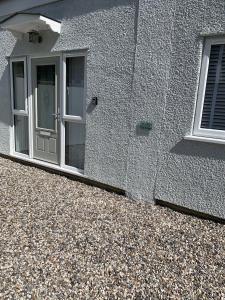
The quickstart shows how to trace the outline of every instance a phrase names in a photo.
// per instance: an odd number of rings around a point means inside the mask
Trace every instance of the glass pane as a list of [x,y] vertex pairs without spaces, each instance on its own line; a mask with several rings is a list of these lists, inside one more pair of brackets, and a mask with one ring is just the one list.
[[66,122],[65,127],[65,164],[80,169],[84,169],[85,147],[85,124],[80,124],[76,123]]
[[16,152],[17,152],[29,155],[29,151],[28,132],[28,117],[24,116],[14,116],[14,123],[15,141],[15,148]]
[[37,66],[37,123],[39,128],[42,128],[54,130],[55,128],[55,118],[52,113],[55,113],[55,65],[44,65],[42,66]]
[[212,45],[211,48],[209,63],[208,70],[207,81],[205,93],[201,124],[201,128],[220,130],[225,130],[225,69],[225,44],[219,44],[217,45]]
[[83,116],[84,96],[84,71],[85,61],[84,57],[73,57],[69,58],[66,58],[66,114],[69,115],[79,116]]
[[14,62],[12,63],[13,79],[13,89],[14,105],[14,109],[21,110],[25,110],[25,100],[24,77],[24,62],[22,61],[17,61],[19,62]]

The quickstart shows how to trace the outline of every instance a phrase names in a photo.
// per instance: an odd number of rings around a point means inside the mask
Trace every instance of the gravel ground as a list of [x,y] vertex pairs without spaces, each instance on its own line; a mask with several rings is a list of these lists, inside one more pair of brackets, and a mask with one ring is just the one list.
[[136,202],[114,194],[56,175],[51,174],[33,167],[25,166],[0,157],[0,299],[61,299],[185,299],[225,299],[225,234],[224,225],[180,214],[169,209],[155,206],[142,202]]

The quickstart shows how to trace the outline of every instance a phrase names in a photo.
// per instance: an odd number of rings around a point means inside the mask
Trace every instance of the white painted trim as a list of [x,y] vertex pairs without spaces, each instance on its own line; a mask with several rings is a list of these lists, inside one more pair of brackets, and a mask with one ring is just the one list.
[[63,120],[66,121],[80,123],[85,123],[85,122],[84,118],[77,116],[67,115],[62,116]]
[[209,59],[210,58],[211,46],[217,44],[225,44],[225,38],[223,37],[219,37],[215,38],[207,38],[205,42],[205,46],[204,48],[202,62],[200,78],[198,94],[198,99],[197,99],[195,115],[192,136],[196,136],[209,138],[216,139],[225,139],[225,131],[221,130],[207,129],[201,128],[202,113],[203,111],[204,102],[206,86],[208,73]]
[[225,33],[225,31],[216,31],[218,32],[214,31],[216,32],[208,31],[210,32],[204,31],[206,32],[201,32],[200,35],[201,37],[214,38],[219,38],[224,37]]
[[50,58],[53,57],[60,57],[61,52],[53,52],[55,53],[51,53],[45,54],[47,53],[35,55],[29,55],[30,58],[33,59]]
[[39,14],[18,13],[20,14],[18,14],[14,15],[1,23],[1,28],[10,31],[14,33],[16,32],[22,34],[26,34],[27,32],[34,31],[46,31],[46,30],[54,32],[58,34],[60,34],[61,30],[61,23],[55,20],[51,19]]
[[60,101],[59,99],[60,103],[60,165],[61,169],[64,165],[65,167],[65,129],[63,120],[62,115],[63,117],[63,96],[64,82],[63,63],[63,55],[61,52],[60,59],[60,64],[59,68],[60,78],[60,95],[59,93]]
[[196,108],[194,125],[193,132],[196,133],[200,130],[201,121],[202,117],[202,112],[204,103],[204,99],[206,86],[208,72],[209,58],[210,55],[211,45],[210,43],[205,43],[205,46],[203,54],[201,70],[199,86],[198,94],[198,98]]
[[[86,47],[79,48],[73,49],[60,51],[56,51],[47,53],[45,52],[41,52],[37,54],[34,54],[26,55],[26,57],[37,58],[42,58],[46,57],[59,56],[65,54],[78,53],[82,53],[84,55],[86,53],[90,52],[90,48],[88,46]],[[11,60],[9,59],[14,59],[21,58],[21,55],[13,55],[9,56],[5,56],[5,58]]]
[[11,156],[16,157],[22,159],[29,159],[29,155],[28,155],[14,151],[11,155]]
[[[202,60],[200,60],[198,68],[198,75],[197,82],[197,86],[195,94],[195,99],[199,99],[198,98],[199,90],[200,79],[202,63]],[[193,112],[194,112],[192,117],[191,126],[191,134],[193,134],[194,126],[195,122],[195,118],[197,106],[197,102],[199,101],[196,100],[194,103],[194,107]],[[201,44],[199,45],[200,47],[200,54],[202,58],[203,56],[204,44],[204,40],[201,40]]]
[[224,144],[225,146],[225,140],[223,139],[212,138],[208,137],[204,137],[191,135],[188,135],[183,138],[186,140],[188,140],[202,142],[210,143],[219,144]]
[[51,31],[56,33],[60,34],[61,30],[61,23],[50,19],[44,16],[40,15],[40,21],[42,21],[47,25],[48,25]]
[[33,99],[32,82],[32,70],[31,61],[31,57],[28,57],[27,61],[28,79],[28,107],[29,115],[28,113],[29,123],[29,158],[32,159],[33,157],[33,107],[32,103]]
[[12,154],[15,153],[15,136],[14,121],[14,116],[15,115],[11,114],[12,122],[10,128],[10,155],[14,155]]

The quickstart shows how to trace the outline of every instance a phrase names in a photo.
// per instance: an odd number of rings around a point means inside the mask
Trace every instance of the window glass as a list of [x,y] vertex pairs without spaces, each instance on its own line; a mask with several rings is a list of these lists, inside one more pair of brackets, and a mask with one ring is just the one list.
[[25,81],[24,72],[24,62],[22,61],[18,61],[16,62],[12,62],[13,82],[13,95],[14,105],[14,109],[19,110],[25,110],[25,98],[24,79]]
[[15,115],[14,118],[14,122],[15,140],[15,151],[21,153],[29,155],[29,151],[28,134],[28,117],[24,116],[19,116]]
[[80,116],[82,117],[84,113],[83,111],[84,105],[84,71],[85,61],[84,57],[70,57],[66,58],[66,115]]
[[69,122],[65,122],[65,164],[69,166],[75,167],[84,170],[85,145],[85,124],[75,123]]
[[206,88],[205,92],[203,109],[201,123],[201,128],[221,130],[225,130],[225,45],[220,44],[218,45],[212,45],[210,53],[209,64],[207,78]]
[[37,123],[39,128],[55,130],[55,118],[53,114],[55,113],[55,65],[44,65],[42,66],[37,66]]

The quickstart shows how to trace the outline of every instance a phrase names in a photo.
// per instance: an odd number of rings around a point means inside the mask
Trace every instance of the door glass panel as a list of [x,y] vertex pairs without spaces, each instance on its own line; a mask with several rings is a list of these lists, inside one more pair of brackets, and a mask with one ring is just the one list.
[[24,62],[22,61],[18,61],[16,62],[12,62],[13,82],[13,91],[14,109],[19,110],[25,110],[25,96],[24,79],[25,81],[24,74]]
[[39,65],[41,66],[37,66],[37,126],[40,128],[55,130],[55,118],[53,115],[55,112],[55,65]]
[[65,125],[65,164],[69,166],[75,167],[84,170],[85,145],[85,124],[66,122]]
[[29,152],[28,131],[28,117],[15,115],[14,117],[14,121],[15,139],[15,151],[20,153],[27,154],[28,156]]
[[84,57],[70,57],[66,58],[66,115],[80,116],[82,117],[84,113],[83,111],[84,107],[84,71],[85,61]]

